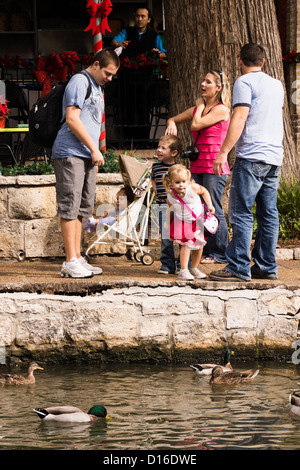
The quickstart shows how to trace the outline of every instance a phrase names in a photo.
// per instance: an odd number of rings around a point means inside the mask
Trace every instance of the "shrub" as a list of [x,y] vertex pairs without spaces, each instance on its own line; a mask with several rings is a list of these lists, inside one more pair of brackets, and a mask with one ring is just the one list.
[[279,238],[286,240],[300,237],[300,181],[296,181],[294,175],[289,183],[283,178],[281,179],[278,191],[277,204],[279,215]]

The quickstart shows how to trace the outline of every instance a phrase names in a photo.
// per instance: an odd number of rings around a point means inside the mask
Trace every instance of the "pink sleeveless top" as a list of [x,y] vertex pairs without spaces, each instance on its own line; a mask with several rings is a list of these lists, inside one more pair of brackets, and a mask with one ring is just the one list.
[[[190,164],[190,169],[191,173],[209,173],[213,174],[213,162],[217,156],[225,139],[230,121],[230,116],[227,121],[221,121],[210,127],[201,130],[197,140],[198,131],[192,130],[191,131],[195,143],[197,138],[196,145],[200,153],[198,159]],[[230,170],[227,161],[224,167],[224,174],[230,174]],[[197,108],[195,107],[194,114]]]

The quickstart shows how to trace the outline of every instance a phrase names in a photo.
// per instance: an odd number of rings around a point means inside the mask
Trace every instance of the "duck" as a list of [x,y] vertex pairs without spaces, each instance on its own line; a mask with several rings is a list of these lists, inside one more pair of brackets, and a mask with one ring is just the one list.
[[81,409],[77,407],[73,406],[53,406],[45,408],[35,408],[33,411],[44,421],[69,422],[83,423],[88,422],[92,422],[96,421],[100,418],[107,418],[107,411],[105,407],[101,405],[95,405],[86,412]]
[[289,399],[290,409],[291,413],[295,415],[300,416],[300,391],[294,391],[289,395]]
[[224,373],[221,366],[215,366],[212,371],[212,375],[210,381],[211,384],[239,384],[245,382],[249,382],[253,380],[258,374],[260,370],[232,371],[228,371]]
[[11,375],[12,374],[0,374],[0,384],[7,384],[24,385],[28,385],[35,384],[35,378],[33,374],[34,370],[44,370],[43,368],[39,366],[36,362],[31,362],[29,365],[28,369],[28,373],[27,377],[15,374]]
[[218,364],[214,364],[210,363],[206,364],[198,364],[190,365],[190,367],[195,371],[196,375],[203,376],[210,376],[214,367],[220,366],[224,372],[232,371],[233,369],[231,365],[230,360],[231,355],[234,355],[234,351],[230,350],[232,349],[228,349],[225,351],[224,358],[224,365],[222,366]]

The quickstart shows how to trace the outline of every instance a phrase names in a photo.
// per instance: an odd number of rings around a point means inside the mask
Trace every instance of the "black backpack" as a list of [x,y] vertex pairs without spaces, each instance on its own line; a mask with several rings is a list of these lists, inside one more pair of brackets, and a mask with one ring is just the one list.
[[[62,120],[62,104],[64,92],[69,81],[64,82],[64,83],[57,85],[48,93],[44,97],[39,99],[33,106],[29,113],[29,131],[32,143],[48,148],[51,148],[54,142],[58,132],[65,120]],[[87,74],[83,72],[79,72],[86,76],[89,83],[86,95],[85,100],[91,95],[91,81]]]

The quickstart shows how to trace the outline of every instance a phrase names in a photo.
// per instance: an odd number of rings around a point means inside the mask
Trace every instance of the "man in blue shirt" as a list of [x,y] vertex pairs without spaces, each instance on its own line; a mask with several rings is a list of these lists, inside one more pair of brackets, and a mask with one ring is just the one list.
[[[111,81],[119,66],[119,58],[113,50],[103,49],[94,56],[92,64],[81,74],[75,74],[70,80],[66,87],[63,99],[63,115],[65,121],[58,133],[52,148],[52,156],[56,178],[56,192],[58,209],[57,214],[61,221],[61,228],[66,258],[61,270],[61,277],[84,278],[103,273],[102,269],[88,264],[81,254],[82,218],[92,216],[94,206],[96,183],[96,166],[104,164],[104,159],[99,147],[99,140],[104,104],[102,87]],[[87,92],[90,82],[92,90],[87,98]]]
[[117,35],[113,38],[111,45],[116,48],[121,46],[124,50],[124,54],[129,57],[136,56],[140,53],[153,51],[161,57],[166,57],[166,51],[163,46],[160,36],[149,27],[151,20],[151,13],[149,9],[145,8],[138,8],[135,14],[135,26],[125,28]]
[[[136,68],[124,68],[119,74],[119,94],[118,105],[120,109],[116,115],[116,119],[120,127],[122,134],[118,139],[124,139],[129,141],[131,146],[133,138],[135,146],[140,142],[148,144],[150,129],[150,119],[151,99],[153,88],[153,72],[152,67]],[[124,29],[113,39],[111,44],[114,48],[119,47],[123,48],[121,59],[125,56],[132,60],[141,54],[151,54],[162,58],[166,57],[166,51],[163,46],[161,38],[150,26],[152,16],[149,8],[137,8],[135,15],[135,26],[129,26]]]
[[[210,276],[213,280],[234,281],[243,280],[248,281],[254,278],[276,279],[278,266],[275,259],[278,236],[279,222],[277,207],[277,193],[280,169],[283,157],[283,118],[282,114],[284,95],[283,87],[280,81],[273,78],[262,71],[265,59],[263,48],[257,44],[247,44],[241,50],[239,61],[242,76],[236,80],[233,90],[233,114],[227,135],[219,154],[214,163],[214,171],[216,175],[220,175],[229,152],[235,144],[236,158],[233,170],[229,203],[229,221],[233,230],[233,237],[226,250],[226,256],[228,263],[224,270],[212,272]],[[253,228],[252,208],[256,202],[257,231],[251,257],[255,264],[250,268],[251,261],[250,256]]]

